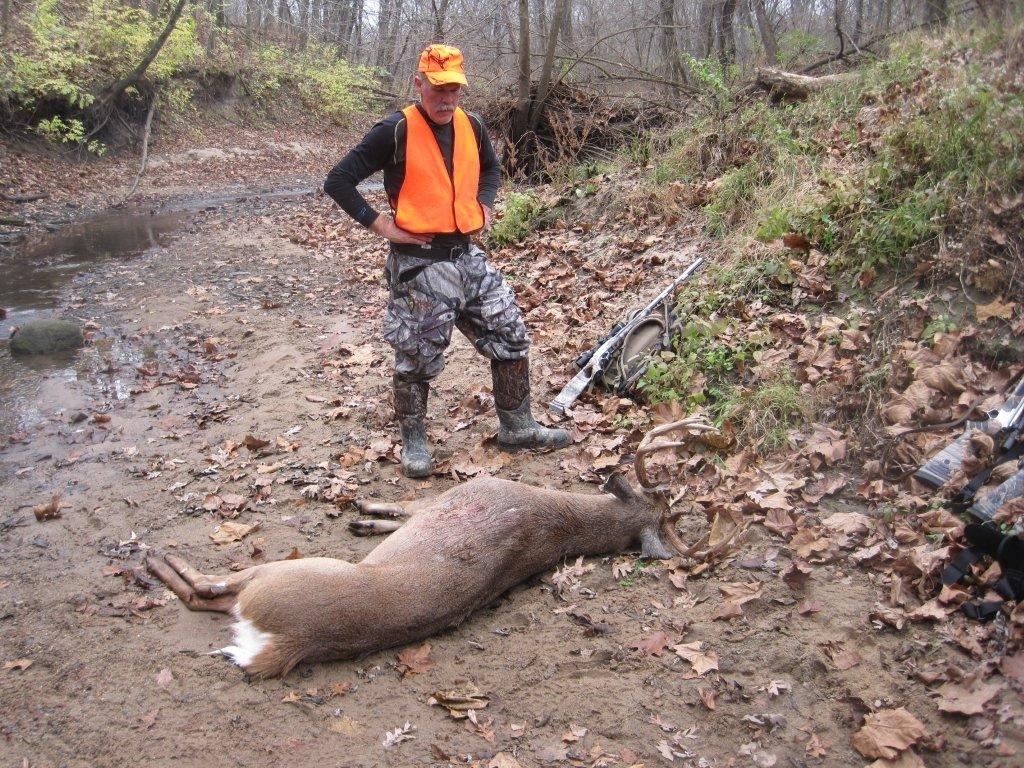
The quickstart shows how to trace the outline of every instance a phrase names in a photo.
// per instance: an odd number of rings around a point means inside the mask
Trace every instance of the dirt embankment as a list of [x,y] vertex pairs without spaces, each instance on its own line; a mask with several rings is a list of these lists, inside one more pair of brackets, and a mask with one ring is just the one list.
[[[384,246],[342,220],[321,197],[285,201],[249,201],[202,212],[177,240],[127,263],[108,263],[73,282],[62,308],[97,327],[73,380],[50,380],[36,400],[40,419],[12,437],[0,455],[0,750],[5,762],[35,765],[248,765],[268,760],[287,765],[516,765],[852,765],[862,761],[850,742],[868,712],[907,708],[927,733],[906,736],[929,765],[1012,764],[1021,745],[1021,704],[1012,686],[985,700],[975,718],[938,711],[929,682],[971,686],[970,627],[954,639],[925,624],[885,620],[889,584],[844,555],[870,534],[851,482],[822,482],[800,521],[836,519],[811,543],[790,541],[793,530],[758,526],[740,551],[711,571],[640,561],[630,555],[565,565],[557,586],[544,574],[420,649],[404,678],[394,650],[339,664],[302,665],[285,680],[250,683],[224,660],[206,655],[229,639],[226,618],[188,612],[140,567],[147,551],[178,552],[212,573],[297,554],[361,559],[376,543],[349,535],[352,496],[396,500],[437,493],[460,479],[484,473],[594,492],[597,474],[627,460],[647,413],[617,397],[589,401],[573,413],[576,446],[552,455],[498,453],[487,440],[495,427],[485,364],[464,340],[456,340],[429,407],[441,471],[424,483],[399,475],[389,399],[389,354],[378,333],[386,296],[381,280]],[[678,229],[666,239],[616,231],[614,252],[642,267],[640,276],[580,256],[595,251],[591,235],[563,230],[496,257],[515,283],[535,336],[533,383],[542,404],[563,384],[575,346],[612,323],[656,275],[678,269],[678,245],[693,234]],[[489,700],[471,719],[456,720],[430,696],[472,684]],[[766,467],[752,500],[803,492],[786,461]],[[32,510],[58,494],[60,517],[39,522]],[[687,519],[683,534],[695,538],[708,524],[701,517]],[[385,748],[386,735],[407,726],[410,738]],[[571,313],[548,298],[570,296]],[[815,565],[794,567],[805,552]]]

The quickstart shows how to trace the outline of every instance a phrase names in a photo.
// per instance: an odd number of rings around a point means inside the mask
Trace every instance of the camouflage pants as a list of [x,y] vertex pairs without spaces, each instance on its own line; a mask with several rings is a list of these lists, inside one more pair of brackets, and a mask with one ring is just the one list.
[[490,359],[502,361],[517,360],[528,356],[529,338],[512,290],[499,272],[487,262],[485,253],[478,247],[471,245],[453,261],[437,261],[391,252],[387,260],[386,274],[390,289],[390,299],[384,324],[384,337],[395,350],[395,374],[398,379],[409,381],[430,381],[444,369],[444,352],[450,344],[453,328],[458,328],[474,345],[478,351]]

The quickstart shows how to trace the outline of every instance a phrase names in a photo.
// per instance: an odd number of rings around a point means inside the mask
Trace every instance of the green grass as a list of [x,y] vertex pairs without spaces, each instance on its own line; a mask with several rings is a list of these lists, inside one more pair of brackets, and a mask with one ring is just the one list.
[[512,191],[508,194],[503,215],[493,226],[488,236],[488,243],[493,249],[517,243],[533,230],[544,212],[544,206],[538,198],[531,194]]
[[789,371],[785,371],[768,380],[761,381],[751,388],[735,386],[723,391],[713,404],[712,409],[719,423],[732,422],[736,429],[737,438],[740,444],[749,443],[755,444],[762,453],[772,453],[789,446],[789,431],[813,420],[815,409],[813,399],[800,390]]

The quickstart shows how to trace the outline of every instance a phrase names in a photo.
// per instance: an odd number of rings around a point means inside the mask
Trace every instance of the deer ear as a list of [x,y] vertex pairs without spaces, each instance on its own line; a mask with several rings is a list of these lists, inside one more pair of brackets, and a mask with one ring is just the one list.
[[635,491],[622,473],[612,473],[601,487],[602,492],[610,493],[622,501],[629,502],[637,500],[638,496]]

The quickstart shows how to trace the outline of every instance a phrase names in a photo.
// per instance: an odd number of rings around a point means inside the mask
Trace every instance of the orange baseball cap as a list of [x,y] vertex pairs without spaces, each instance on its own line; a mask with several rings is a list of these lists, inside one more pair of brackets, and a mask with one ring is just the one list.
[[421,54],[417,71],[424,74],[430,83],[436,86],[456,83],[464,86],[468,86],[463,65],[464,60],[462,52],[457,48],[441,44],[431,44]]

